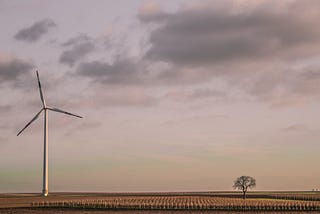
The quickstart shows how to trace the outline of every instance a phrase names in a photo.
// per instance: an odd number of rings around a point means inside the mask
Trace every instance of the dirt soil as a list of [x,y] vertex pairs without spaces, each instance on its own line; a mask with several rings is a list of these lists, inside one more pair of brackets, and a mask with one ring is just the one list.
[[107,197],[112,197],[111,195],[101,194],[82,194],[78,193],[73,194],[65,193],[53,193],[46,197],[44,197],[40,194],[30,193],[27,193],[23,194],[0,194],[0,209],[3,208],[26,208],[31,207],[31,204],[36,202],[53,201],[73,200],[80,199],[89,199],[87,200],[96,199],[103,199]]

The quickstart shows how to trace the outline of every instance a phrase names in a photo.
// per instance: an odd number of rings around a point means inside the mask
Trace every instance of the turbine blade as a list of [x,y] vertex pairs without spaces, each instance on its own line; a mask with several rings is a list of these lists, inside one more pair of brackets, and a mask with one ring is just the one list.
[[42,91],[40,80],[39,75],[37,70],[36,72],[38,83],[40,93],[40,97],[43,105],[44,108],[45,106],[45,102]]
[[80,116],[67,112],[56,108],[52,108],[48,107],[47,109],[57,112],[62,113],[73,116],[80,118],[84,118],[81,116]]
[[33,122],[35,121],[43,110],[42,108],[34,117],[35,118],[31,118],[33,119],[28,123],[27,124],[17,135],[18,136]]

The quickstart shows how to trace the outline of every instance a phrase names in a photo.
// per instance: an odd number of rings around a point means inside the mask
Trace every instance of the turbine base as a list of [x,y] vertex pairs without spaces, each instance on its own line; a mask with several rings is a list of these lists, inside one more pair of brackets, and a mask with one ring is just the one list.
[[43,189],[42,194],[44,197],[48,196],[48,190],[44,190]]

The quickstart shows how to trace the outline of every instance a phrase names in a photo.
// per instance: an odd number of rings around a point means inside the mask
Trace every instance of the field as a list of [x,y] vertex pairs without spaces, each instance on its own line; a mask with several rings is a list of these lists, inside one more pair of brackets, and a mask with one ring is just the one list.
[[126,212],[135,213],[178,213],[185,212],[190,213],[218,211],[222,213],[229,211],[264,212],[273,213],[286,211],[295,212],[311,211],[320,212],[320,193],[316,192],[257,192],[249,193],[246,200],[241,199],[241,194],[233,192],[202,192],[196,193],[192,193],[110,193],[106,194],[98,193],[52,193],[47,197],[43,197],[39,194],[0,194],[0,213],[59,213],[74,213],[78,212],[85,213],[96,213],[108,211],[108,213],[121,213]]

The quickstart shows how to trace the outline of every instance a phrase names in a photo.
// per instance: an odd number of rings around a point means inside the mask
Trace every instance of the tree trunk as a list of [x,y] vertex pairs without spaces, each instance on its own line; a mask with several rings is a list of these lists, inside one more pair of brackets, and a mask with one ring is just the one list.
[[246,191],[243,191],[243,198],[245,201],[246,197]]

